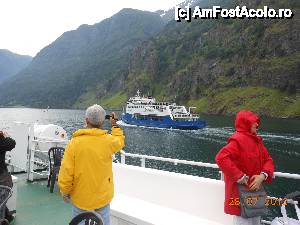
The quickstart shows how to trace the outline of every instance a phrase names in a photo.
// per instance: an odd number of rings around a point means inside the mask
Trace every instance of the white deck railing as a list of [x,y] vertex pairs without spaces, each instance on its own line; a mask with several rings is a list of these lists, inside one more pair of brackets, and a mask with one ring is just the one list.
[[[170,158],[161,157],[145,155],[132,153],[128,153],[122,150],[120,151],[121,155],[121,162],[122,164],[126,164],[126,157],[139,158],[141,161],[141,167],[146,167],[146,159],[148,160],[152,160],[164,162],[169,162],[174,164],[175,165],[181,164],[208,168],[219,169],[218,164],[200,162]],[[28,170],[33,172],[31,167],[30,164],[32,165],[35,163],[39,163],[35,161],[35,152],[40,152],[46,154],[47,154],[47,151],[40,151],[40,150],[36,148],[38,143],[52,143],[54,148],[54,146],[62,145],[66,145],[68,141],[63,141],[43,140],[33,140],[33,146],[29,146],[31,147],[29,153],[29,166]],[[298,174],[287,173],[279,172],[274,172],[274,178],[278,177],[292,179],[300,180],[300,175]],[[221,176],[222,181],[223,179],[223,175],[221,171],[220,170]]]
[[[32,140],[30,144],[29,142],[28,149],[29,149],[27,159],[28,157],[28,162],[26,172],[27,170],[27,180],[29,181],[33,181],[36,179],[35,176],[36,174],[39,178],[43,178],[48,177],[49,173],[49,165],[48,154],[48,150],[40,150],[39,145],[40,144],[49,144],[49,148],[52,147],[65,146],[68,142],[69,141],[41,139],[35,139],[37,140]],[[39,172],[35,171],[35,167],[39,166],[46,168],[47,168],[47,171],[43,171]],[[44,155],[46,159],[42,160],[36,157],[36,153],[39,153]]]
[[[126,156],[136,158],[140,158],[141,160],[141,165],[142,167],[146,167],[146,159],[160,161],[173,163],[174,165],[181,164],[210,168],[219,169],[218,165],[216,164],[200,162],[191,161],[187,160],[181,160],[177,159],[160,157],[154,156],[143,155],[139,154],[127,153],[125,151],[121,150],[121,163],[125,164],[125,162]],[[277,177],[287,178],[291,179],[295,179],[300,180],[300,176],[299,174],[295,174],[279,172],[274,172],[274,178]],[[221,179],[223,178],[221,175]]]

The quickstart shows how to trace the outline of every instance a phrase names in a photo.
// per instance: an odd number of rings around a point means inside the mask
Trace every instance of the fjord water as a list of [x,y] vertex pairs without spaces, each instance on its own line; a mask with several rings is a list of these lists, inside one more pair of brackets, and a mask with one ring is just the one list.
[[[192,131],[168,130],[134,127],[128,126],[124,128],[126,136],[126,152],[181,159],[204,162],[215,163],[214,160],[216,154],[233,132],[234,117],[224,116],[215,116],[203,115],[202,118],[208,122],[208,127],[202,130]],[[300,120],[292,119],[280,119],[262,118],[262,123],[258,133],[263,137],[264,142],[275,162],[275,170],[277,171],[300,174]],[[9,130],[13,125],[14,121],[29,123],[49,124],[50,123],[60,125],[68,132],[69,136],[77,129],[83,127],[84,111],[80,110],[30,109],[22,108],[4,109],[0,109],[0,129]],[[218,170],[214,169],[198,168],[194,166],[180,165],[176,166],[170,163],[164,163],[156,161],[146,161],[146,166],[156,168],[200,176],[215,178],[219,178]],[[286,194],[300,189],[300,181],[281,178],[276,178],[272,185],[266,186],[270,196],[282,197]],[[126,161],[135,165],[140,164],[140,160],[126,158]],[[272,206],[270,212],[270,216],[278,213],[278,207]],[[109,127],[106,122],[105,127]]]

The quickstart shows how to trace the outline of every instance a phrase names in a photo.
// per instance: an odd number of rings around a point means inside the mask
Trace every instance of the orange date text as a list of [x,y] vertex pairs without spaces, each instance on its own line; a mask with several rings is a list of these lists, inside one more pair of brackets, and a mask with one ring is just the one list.
[[[265,206],[286,206],[288,203],[288,199],[286,198],[266,198],[265,202]],[[259,197],[247,197],[244,202],[245,204],[254,206],[255,204],[256,206],[258,199],[259,201]],[[229,205],[232,206],[239,206],[241,203],[240,198],[230,198],[229,201]]]

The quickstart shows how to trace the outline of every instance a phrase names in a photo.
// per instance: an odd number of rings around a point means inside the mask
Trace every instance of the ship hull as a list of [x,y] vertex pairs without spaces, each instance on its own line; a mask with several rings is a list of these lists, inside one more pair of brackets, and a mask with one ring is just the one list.
[[154,117],[148,117],[146,116],[142,118],[140,118],[128,113],[124,113],[121,118],[123,119],[121,120],[127,124],[139,126],[149,127],[162,128],[171,129],[192,130],[197,130],[206,127],[206,122],[202,120],[188,121],[179,121],[173,120],[168,116],[163,116],[152,118]]

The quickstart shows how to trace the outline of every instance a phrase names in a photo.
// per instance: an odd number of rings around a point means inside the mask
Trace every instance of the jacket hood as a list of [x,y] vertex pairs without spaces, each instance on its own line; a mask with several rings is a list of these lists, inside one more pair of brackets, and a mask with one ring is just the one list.
[[102,130],[97,128],[88,128],[84,129],[80,129],[73,133],[73,137],[84,136],[82,135],[95,136],[100,136],[108,133],[107,132],[106,130]]
[[257,123],[259,127],[260,121],[260,119],[258,115],[250,111],[243,110],[239,112],[238,112],[236,116],[235,123],[235,127],[236,131],[241,132],[249,132],[251,131],[251,127],[253,123]]

